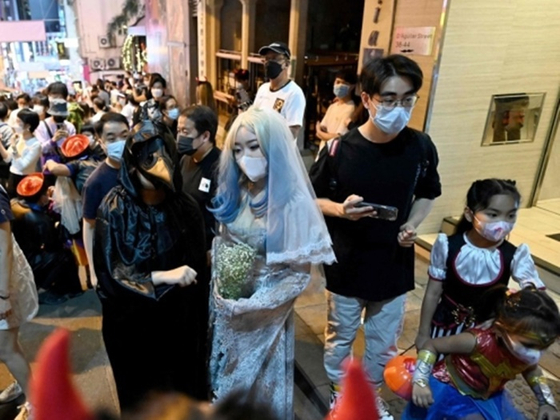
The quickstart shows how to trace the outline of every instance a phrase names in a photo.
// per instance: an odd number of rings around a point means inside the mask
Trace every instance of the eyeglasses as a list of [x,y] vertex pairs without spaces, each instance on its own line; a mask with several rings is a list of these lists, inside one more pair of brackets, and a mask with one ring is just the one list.
[[406,108],[410,108],[414,106],[417,102],[419,98],[419,96],[415,94],[413,95],[407,96],[399,100],[395,99],[381,98],[382,99],[372,98],[376,101],[381,104],[383,108],[390,109],[394,109],[398,105]]

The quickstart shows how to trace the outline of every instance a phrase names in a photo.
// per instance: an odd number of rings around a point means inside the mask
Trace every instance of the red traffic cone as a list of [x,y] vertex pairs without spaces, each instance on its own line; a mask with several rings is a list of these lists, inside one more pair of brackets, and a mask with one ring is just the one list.
[[335,407],[326,418],[326,420],[334,419],[337,420],[379,420],[379,417],[375,400],[375,393],[367,379],[360,362],[356,359],[352,359],[347,365],[346,375],[343,381],[341,396]]
[[34,420],[93,420],[94,416],[87,409],[72,382],[68,351],[69,347],[69,332],[63,329],[59,329],[48,337],[40,348],[37,359],[38,367],[31,381],[31,402],[34,408]]

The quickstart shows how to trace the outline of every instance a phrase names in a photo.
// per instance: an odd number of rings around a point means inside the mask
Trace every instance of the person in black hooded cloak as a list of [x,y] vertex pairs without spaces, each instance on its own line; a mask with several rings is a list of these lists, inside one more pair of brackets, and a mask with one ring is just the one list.
[[198,206],[193,198],[182,193],[181,179],[175,142],[168,132],[148,121],[136,125],[127,138],[119,178],[119,184],[108,193],[101,205],[97,215],[93,251],[98,285],[97,290],[102,306],[102,334],[115,379],[121,410],[131,408],[151,390],[178,391],[199,399],[207,399],[206,331],[208,306],[207,297],[208,281],[204,268],[206,263],[204,222]]

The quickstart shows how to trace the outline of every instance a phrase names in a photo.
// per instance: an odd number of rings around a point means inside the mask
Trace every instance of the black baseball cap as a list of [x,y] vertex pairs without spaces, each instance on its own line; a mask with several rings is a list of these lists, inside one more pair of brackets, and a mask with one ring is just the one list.
[[290,50],[286,44],[282,42],[274,42],[269,45],[261,47],[258,51],[259,55],[263,56],[267,54],[269,51],[273,51],[279,54],[283,54],[284,55],[290,60],[291,56],[291,54]]

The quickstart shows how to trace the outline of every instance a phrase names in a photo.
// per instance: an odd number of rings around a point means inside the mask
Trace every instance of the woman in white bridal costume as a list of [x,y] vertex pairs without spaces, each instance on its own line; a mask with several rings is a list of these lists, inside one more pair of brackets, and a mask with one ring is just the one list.
[[293,309],[295,299],[306,287],[310,278],[311,264],[333,263],[335,258],[324,219],[315,201],[315,196],[304,166],[286,122],[277,112],[267,109],[251,108],[237,117],[227,136],[220,161],[217,193],[213,202],[216,219],[220,222],[219,233],[214,240],[210,311],[212,335],[212,349],[210,363],[210,379],[214,399],[219,400],[235,389],[240,390],[252,400],[269,404],[279,419],[293,419],[294,332]]

